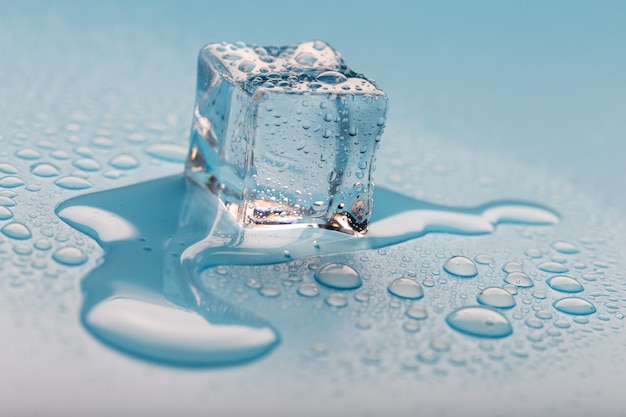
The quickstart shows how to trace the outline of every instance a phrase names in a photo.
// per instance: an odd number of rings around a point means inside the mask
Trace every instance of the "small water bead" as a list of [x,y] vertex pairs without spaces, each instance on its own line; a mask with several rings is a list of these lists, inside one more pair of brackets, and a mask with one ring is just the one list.
[[32,235],[30,229],[25,225],[21,223],[17,222],[11,222],[13,223],[6,224],[1,230],[3,234],[10,238],[20,240],[29,239]]
[[472,260],[466,257],[462,256],[454,256],[446,261],[443,266],[443,269],[450,274],[456,276],[464,278],[470,278],[476,276],[478,273],[477,267]]
[[60,171],[58,167],[48,163],[40,163],[31,166],[31,172],[35,175],[41,177],[47,178],[48,177],[52,177],[60,175]]
[[360,287],[362,283],[361,277],[355,269],[348,265],[340,263],[329,263],[320,267],[315,273],[315,279],[321,284],[331,288],[348,290],[349,289],[354,289]]
[[261,284],[258,280],[251,278],[247,280],[245,285],[250,288],[254,289],[258,289],[261,288]]
[[514,285],[518,287],[525,288],[534,287],[534,282],[529,276],[522,272],[512,272],[507,275],[504,279],[506,283]]
[[548,320],[552,318],[553,316],[551,312],[547,310],[542,310],[544,309],[537,311],[535,314],[536,317],[543,320]]
[[314,65],[317,61],[317,57],[313,54],[308,52],[303,52],[299,54],[294,58],[297,63],[304,66],[310,66]]
[[11,210],[4,206],[0,205],[0,220],[7,220],[12,218],[13,216],[13,214]]
[[514,261],[510,261],[505,264],[502,268],[503,271],[507,273],[518,272],[523,272],[523,268],[521,264],[521,263]]
[[557,251],[564,254],[574,254],[579,253],[579,249],[573,244],[569,242],[563,241],[555,241],[557,242],[553,242],[551,246]]
[[557,275],[546,280],[547,285],[553,289],[557,291],[569,293],[576,293],[584,291],[582,284],[575,279],[569,276],[565,275]]
[[186,159],[188,148],[183,146],[169,143],[161,143],[153,145],[146,149],[146,153],[150,156],[164,161],[178,163],[183,163]]
[[7,163],[0,163],[0,172],[7,174],[17,174],[19,171],[16,167],[11,164]]
[[51,249],[52,245],[50,241],[46,238],[41,238],[36,241],[35,240],[34,246],[36,249],[44,251],[47,250]]
[[22,159],[27,160],[33,160],[41,158],[41,153],[35,149],[29,148],[25,148],[15,152],[15,156]]
[[97,171],[101,169],[101,166],[99,162],[91,158],[80,158],[78,159],[77,159],[72,162],[73,166],[84,171],[90,172]]
[[30,245],[23,243],[14,246],[13,249],[14,253],[21,256],[26,256],[32,254],[32,248]]
[[108,149],[112,148],[114,144],[112,139],[102,136],[98,136],[100,137],[92,138],[91,143],[95,146],[99,148]]
[[493,307],[500,308],[511,308],[515,306],[515,301],[512,295],[506,289],[497,287],[489,287],[482,290],[477,297],[477,301],[481,304]]
[[428,348],[426,348],[417,353],[416,358],[421,362],[427,364],[434,364],[438,362],[440,358],[440,354],[436,351],[432,349]]
[[339,293],[331,293],[326,297],[325,302],[329,305],[333,307],[341,308],[347,306],[347,299],[343,294]]
[[358,290],[360,291],[356,291],[354,295],[355,300],[359,301],[360,302],[364,302],[369,301],[370,297],[370,293],[368,291],[362,290]]
[[536,267],[539,269],[545,272],[554,273],[563,273],[568,272],[569,269],[561,263],[552,261],[548,261],[546,262],[541,263]]
[[59,160],[66,160],[70,158],[71,156],[67,151],[63,150],[56,150],[52,152],[51,151],[50,156],[53,158]]
[[398,278],[393,281],[388,285],[387,289],[389,292],[391,294],[401,298],[412,299],[421,299],[424,295],[423,291],[419,283],[409,278]]
[[72,246],[66,246],[55,251],[52,257],[55,261],[61,264],[69,266],[76,266],[80,265],[84,263],[88,260],[88,256],[80,249],[76,247]]
[[80,190],[87,189],[93,187],[93,184],[86,180],[82,178],[75,176],[67,176],[60,178],[54,182],[58,187],[70,190]]
[[470,306],[460,308],[451,313],[446,317],[446,321],[449,326],[458,331],[466,334],[480,337],[499,338],[509,336],[513,331],[512,326],[506,317],[499,312],[488,308],[477,306]]
[[533,258],[535,259],[540,258],[543,256],[542,252],[538,249],[531,248],[533,249],[528,249],[525,253],[528,257]]
[[140,165],[137,159],[131,155],[127,154],[121,154],[116,156],[109,161],[109,165],[115,168],[123,170],[129,170],[137,168]]
[[434,279],[432,278],[427,278],[423,280],[422,283],[425,287],[434,287],[435,283]]
[[553,304],[554,308],[564,313],[574,315],[588,315],[592,314],[596,312],[595,306],[588,301],[581,298],[575,297],[568,297],[555,301]]
[[414,333],[419,331],[421,328],[421,322],[417,320],[409,318],[404,321],[402,326],[404,330],[410,333]]
[[[8,189],[4,189],[6,190],[0,190],[0,197],[5,197],[11,199],[19,195],[16,191]],[[1,204],[7,206],[11,205],[10,204],[6,204],[3,202],[8,200],[3,199]],[[15,203],[11,204],[14,205],[15,205]]]
[[547,295],[546,295],[545,291],[537,289],[538,290],[533,291],[532,294],[533,297],[540,300],[546,299]]
[[309,282],[305,282],[300,284],[297,290],[298,294],[305,297],[314,297],[318,295],[319,293],[319,288],[315,283]]
[[553,324],[554,324],[555,327],[563,329],[566,329],[571,327],[571,325],[567,320],[563,319],[557,319],[559,320],[555,320]]
[[10,175],[8,176],[4,176],[4,177],[0,179],[0,187],[5,188],[14,188],[19,187],[25,184],[26,182],[21,178],[17,176],[14,176]]
[[589,323],[589,321],[588,317],[584,316],[576,316],[573,320],[575,323],[582,324],[584,325]]
[[516,285],[510,284],[505,284],[503,287],[504,289],[512,295],[514,295],[518,294],[518,288]]
[[405,314],[409,317],[416,320],[423,320],[427,318],[428,316],[427,310],[422,306],[418,305],[412,305],[407,309]]
[[347,81],[347,77],[339,72],[333,71],[325,71],[318,75],[316,78],[317,81],[327,84],[339,84]]
[[474,259],[475,262],[479,264],[487,265],[494,264],[495,262],[493,258],[489,255],[485,254],[478,254]]
[[367,330],[371,328],[372,326],[372,321],[367,318],[360,318],[355,324],[356,328],[362,330]]
[[264,285],[259,289],[259,293],[264,296],[270,298],[277,297],[281,294],[280,287],[273,285]]

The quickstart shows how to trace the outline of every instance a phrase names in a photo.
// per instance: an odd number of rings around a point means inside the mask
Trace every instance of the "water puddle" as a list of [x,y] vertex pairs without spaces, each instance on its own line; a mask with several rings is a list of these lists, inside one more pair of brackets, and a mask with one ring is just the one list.
[[[250,361],[265,355],[279,343],[279,333],[264,319],[215,296],[201,283],[200,276],[206,269],[223,265],[262,265],[279,263],[315,256],[378,249],[431,233],[447,233],[475,235],[492,233],[499,224],[544,225],[558,223],[559,216],[549,209],[535,204],[515,201],[499,201],[471,208],[447,207],[419,201],[380,187],[376,187],[376,204],[369,232],[363,238],[317,228],[240,228],[227,213],[216,197],[178,175],[112,190],[79,196],[61,203],[56,210],[59,217],[71,226],[95,239],[105,252],[104,261],[84,278],[82,285],[84,300],[81,312],[82,322],[93,335],[110,346],[134,356],[162,363],[186,366],[222,366]],[[356,288],[361,279],[349,265],[334,264],[319,272],[318,282],[330,282],[336,288]],[[456,328],[471,335],[481,332],[483,310],[472,310],[468,321],[461,317],[448,321],[457,323]],[[417,287],[400,282],[388,290],[400,297],[416,297]],[[341,306],[343,294],[337,293],[325,301],[330,305]],[[467,274],[468,265],[450,263],[449,268]],[[317,295],[317,288],[308,284],[300,292]],[[499,313],[487,309],[489,323]],[[504,327],[490,337],[500,337],[506,334]],[[68,250],[66,256],[75,262],[76,254]]]

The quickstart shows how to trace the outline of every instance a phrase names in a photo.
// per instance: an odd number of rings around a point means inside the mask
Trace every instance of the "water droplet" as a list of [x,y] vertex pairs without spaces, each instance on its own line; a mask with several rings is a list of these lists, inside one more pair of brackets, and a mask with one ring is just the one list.
[[474,258],[475,262],[480,264],[487,265],[494,264],[495,262],[493,258],[489,255],[483,254],[479,254],[481,255],[478,255]]
[[477,268],[473,261],[467,257],[461,256],[454,256],[446,261],[443,267],[444,270],[450,274],[460,277],[466,278],[475,277],[478,273]]
[[263,285],[259,290],[260,294],[266,297],[275,297],[279,296],[281,292],[279,287],[274,285]]
[[178,145],[169,143],[161,143],[153,145],[146,149],[146,153],[151,156],[158,159],[165,161],[179,163],[185,162],[187,154],[187,148],[183,146]]
[[13,217],[13,214],[11,210],[4,206],[1,206],[0,204],[0,220],[7,220]]
[[59,179],[55,181],[55,185],[65,189],[74,190],[80,190],[90,188],[94,185],[82,178],[74,176],[66,176]]
[[7,207],[14,207],[16,204],[14,200],[8,196],[0,195],[0,206]]
[[552,243],[552,247],[557,251],[564,254],[575,254],[579,252],[579,250],[574,244],[564,241],[557,241]]
[[339,308],[347,306],[347,300],[345,296],[343,294],[339,293],[332,293],[327,296],[327,297],[325,301],[328,305]]
[[511,308],[515,306],[515,301],[512,295],[506,289],[497,287],[489,287],[482,290],[477,297],[477,301],[481,304],[493,307],[500,308]]
[[347,81],[347,77],[339,72],[333,71],[325,71],[318,75],[316,78],[317,81],[328,84],[339,84]]
[[554,308],[564,313],[575,315],[587,315],[592,314],[596,312],[596,308],[588,301],[581,298],[575,297],[568,297],[555,301],[553,304]]
[[39,163],[31,166],[31,172],[35,175],[42,177],[51,177],[60,175],[60,170],[55,166],[51,164],[47,163]]
[[507,273],[518,272],[523,272],[523,269],[522,265],[518,262],[514,261],[510,261],[505,264],[502,268],[503,271]]
[[34,149],[30,148],[25,148],[15,152],[15,156],[22,159],[27,160],[32,160],[41,158],[41,153],[38,151]]
[[72,164],[77,168],[82,170],[85,171],[90,172],[97,171],[101,169],[101,167],[100,163],[95,160],[91,158],[80,158],[75,160],[74,160]]
[[328,263],[319,268],[315,273],[315,279],[321,284],[331,288],[342,289],[354,289],[359,287],[363,284],[361,278],[358,272],[348,265],[340,263]]
[[537,268],[545,272],[554,273],[563,273],[568,272],[569,269],[565,266],[560,263],[552,261],[547,261],[537,265]]
[[76,247],[71,246],[67,246],[59,249],[52,254],[52,258],[59,263],[70,266],[77,266],[82,264],[87,261],[88,257],[82,250]]
[[412,333],[419,331],[421,328],[421,322],[417,320],[409,318],[403,322],[403,326],[402,326],[405,331]]
[[6,176],[1,179],[0,180],[0,187],[5,188],[15,188],[21,186],[25,184],[25,182],[22,178],[15,176]]
[[133,169],[138,167],[139,163],[136,158],[131,155],[127,154],[121,154],[116,156],[109,161],[109,164],[113,167],[118,169],[127,170]]
[[1,230],[3,234],[10,238],[21,240],[28,239],[32,236],[31,232],[27,226],[21,223],[15,222],[11,222],[13,223],[6,224]]
[[557,275],[546,280],[546,283],[553,289],[557,291],[565,292],[570,293],[577,293],[583,291],[583,286],[575,279],[571,277],[564,275]]
[[511,334],[513,330],[511,325],[507,318],[499,312],[488,308],[476,306],[470,306],[457,309],[446,317],[446,322],[454,329],[460,332],[475,336],[483,337],[498,338],[505,337]]
[[52,246],[51,241],[45,238],[41,238],[34,242],[34,247],[39,250],[47,250],[51,249]]
[[245,73],[249,73],[249,72],[253,71],[256,66],[256,65],[254,62],[245,60],[247,61],[245,61],[241,62],[238,67],[239,70]]
[[423,297],[423,291],[419,283],[409,278],[398,278],[393,281],[388,285],[387,289],[391,294],[401,298],[414,299],[419,299]]
[[308,52],[302,52],[295,57],[295,61],[299,64],[305,66],[310,66],[314,65],[317,61],[317,57],[313,54]]
[[544,325],[542,321],[539,318],[535,317],[529,317],[525,322],[526,325],[531,328],[535,329],[539,329],[544,327]]
[[534,283],[529,276],[522,272],[512,272],[507,275],[504,279],[506,283],[514,285],[518,287],[526,288],[533,287]]
[[432,349],[426,348],[417,353],[416,358],[421,362],[427,364],[434,364],[438,362],[440,358],[440,354]]
[[302,282],[298,288],[297,293],[305,297],[313,297],[318,295],[319,294],[319,290],[318,286],[314,283],[310,282]]
[[17,174],[19,171],[16,167],[11,164],[7,163],[0,163],[0,172],[2,172],[8,174]]
[[418,305],[411,305],[406,311],[406,315],[411,318],[418,320],[423,320],[427,318],[428,316],[427,310],[422,306]]

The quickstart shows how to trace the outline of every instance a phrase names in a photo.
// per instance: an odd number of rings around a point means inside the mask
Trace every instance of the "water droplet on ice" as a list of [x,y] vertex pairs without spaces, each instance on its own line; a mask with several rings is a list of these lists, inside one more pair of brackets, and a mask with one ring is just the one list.
[[41,163],[31,166],[31,172],[35,175],[42,177],[52,177],[60,175],[59,169],[55,166],[51,164],[47,163]]
[[511,334],[513,330],[511,325],[507,318],[499,312],[488,308],[476,306],[469,306],[460,308],[449,314],[446,318],[446,322],[454,329],[460,332],[475,336],[483,337],[498,338],[505,337]]
[[256,64],[254,62],[245,60],[247,61],[245,61],[241,62],[238,67],[239,70],[245,73],[248,73],[252,71],[256,66]]
[[3,234],[10,238],[21,240],[28,239],[32,236],[29,228],[25,225],[21,223],[17,222],[11,222],[13,223],[6,224],[1,230]]
[[65,189],[74,190],[80,190],[90,188],[93,186],[90,182],[82,178],[74,176],[66,176],[59,179],[55,181],[55,185]]
[[511,308],[515,306],[515,301],[513,297],[510,292],[503,288],[495,287],[489,287],[482,290],[477,297],[477,301],[481,304],[493,307],[500,308]]
[[76,247],[71,246],[67,246],[59,249],[52,254],[52,258],[59,263],[64,265],[73,266],[77,266],[82,264],[87,261],[88,257],[82,250]]
[[574,315],[587,315],[592,314],[596,312],[596,308],[588,301],[581,298],[575,297],[569,297],[558,300],[553,303],[554,308],[564,313]]
[[450,274],[460,277],[466,278],[475,277],[478,273],[477,268],[473,261],[467,257],[461,256],[454,256],[446,261],[443,267],[444,270]]
[[525,288],[534,287],[534,282],[529,276],[522,272],[512,272],[507,275],[504,279],[506,283],[514,285],[518,287]]
[[302,52],[295,57],[295,61],[299,64],[305,66],[311,66],[317,62],[317,57],[311,53],[307,52]]
[[348,265],[340,263],[329,263],[320,267],[315,273],[315,279],[320,283],[328,287],[339,289],[354,289],[359,287],[363,284],[359,274],[355,269]]
[[316,78],[317,81],[327,84],[339,84],[347,81],[347,77],[339,72],[333,71],[325,71],[318,75]]
[[546,280],[546,282],[552,289],[563,292],[572,293],[577,293],[583,291],[583,286],[575,279],[571,277],[564,275],[557,275]]
[[547,261],[537,265],[537,268],[545,272],[554,273],[563,273],[568,272],[569,269],[567,267],[560,263],[552,261]]
[[423,291],[419,283],[409,278],[398,278],[393,281],[388,285],[387,289],[391,294],[401,298],[412,299],[419,299],[423,297]]

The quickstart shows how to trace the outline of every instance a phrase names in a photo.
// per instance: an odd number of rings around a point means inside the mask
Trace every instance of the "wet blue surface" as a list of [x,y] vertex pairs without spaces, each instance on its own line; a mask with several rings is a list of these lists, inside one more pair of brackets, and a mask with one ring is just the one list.
[[[413,415],[416,409],[432,415],[619,415],[623,409],[622,382],[626,364],[623,214],[626,209],[624,153],[626,90],[624,53],[626,7],[621,3],[553,2],[549,4],[478,2],[355,5],[324,2],[296,4],[183,2],[156,5],[148,2],[95,4],[69,1],[51,5],[41,2],[3,2],[0,6],[0,238],[0,366],[0,401],[6,414],[121,415],[205,414],[209,410],[220,415]],[[419,224],[400,219],[413,229],[406,242],[388,246],[399,222],[383,223],[375,249],[329,250],[320,255],[300,257],[293,248],[280,248],[284,262],[261,265],[202,263],[190,288],[227,302],[234,310],[258,332],[257,359],[238,366],[193,368],[177,366],[216,341],[194,326],[189,333],[177,319],[202,327],[206,321],[191,319],[187,308],[165,323],[176,336],[159,339],[163,310],[165,291],[158,279],[162,256],[181,223],[177,196],[165,186],[154,188],[146,218],[173,218],[138,233],[129,211],[143,196],[134,189],[115,208],[102,206],[98,192],[181,174],[188,142],[195,86],[197,52],[203,44],[222,40],[280,44],[322,38],[344,53],[347,63],[374,78],[389,95],[390,109],[374,176],[386,203],[374,202],[374,217],[392,219],[389,207],[419,200],[420,219],[441,220],[433,212],[456,207],[456,214],[487,216],[470,234],[424,233]],[[445,319],[477,306],[477,295],[487,287],[503,288],[514,296],[515,307],[498,310],[513,332],[496,339],[475,334],[493,328],[483,321],[451,327]],[[492,228],[500,213],[485,202],[527,201],[558,212],[559,222],[536,226],[505,224]],[[315,280],[315,271],[329,263],[347,263],[361,275],[362,287],[348,290],[329,288]],[[144,356],[122,341],[142,330],[183,361]],[[72,201],[103,210],[83,212],[82,220],[111,226],[78,231],[55,215]],[[467,279],[448,274],[442,265],[456,255],[476,261],[478,275]],[[386,289],[399,277],[419,282],[425,296],[414,300],[398,298]],[[563,273],[584,287],[572,299],[546,282]],[[505,267],[514,261],[534,286],[507,285]],[[85,306],[101,306],[93,318],[93,329],[87,323]],[[112,259],[123,259],[117,274],[109,274]],[[203,262],[202,251],[191,251],[192,258]],[[191,334],[197,336],[193,343],[179,343]]]

